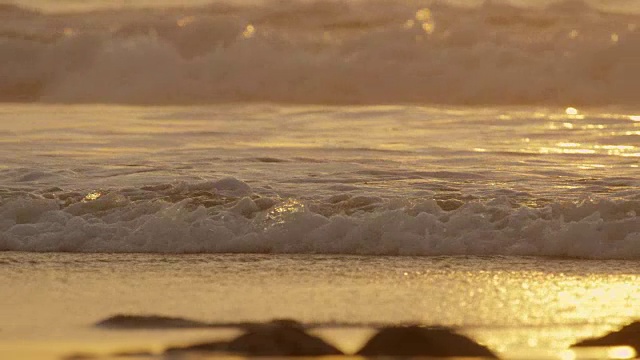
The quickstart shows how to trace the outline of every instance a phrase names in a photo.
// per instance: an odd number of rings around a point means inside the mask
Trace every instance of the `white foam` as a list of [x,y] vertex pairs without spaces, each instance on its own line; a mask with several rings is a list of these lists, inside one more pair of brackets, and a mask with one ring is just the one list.
[[474,9],[435,4],[420,14],[421,7],[400,2],[335,2],[312,1],[243,7],[238,5],[140,10],[130,9],[89,12],[79,17],[73,14],[51,15],[25,12],[3,18],[3,27],[0,31],[0,100],[23,101],[133,103],[142,104],[173,104],[260,101],[312,103],[353,103],[540,104],[568,105],[637,104],[636,88],[640,80],[640,15],[599,12],[578,1],[556,4],[545,9],[525,9],[489,3]]
[[[392,201],[371,197],[333,196],[314,204],[292,199],[247,197],[230,198],[215,193],[219,187],[227,191],[251,191],[246,183],[231,178],[204,183],[180,183],[153,194],[146,199],[134,201],[116,191],[65,206],[57,199],[14,198],[0,203],[0,250],[37,251],[199,253],[243,252],[252,253],[314,253],[384,255],[523,255],[592,258],[640,258],[640,200],[609,200],[574,202],[556,202],[540,208],[514,206],[509,198],[471,201],[447,212],[433,199],[398,200]],[[225,199],[219,205],[207,207],[197,204],[203,187],[212,191],[210,198]],[[333,206],[333,212],[322,215],[312,209],[322,208],[322,204]],[[176,202],[167,201],[168,193],[184,195],[184,199]],[[363,208],[362,203],[378,207]]]

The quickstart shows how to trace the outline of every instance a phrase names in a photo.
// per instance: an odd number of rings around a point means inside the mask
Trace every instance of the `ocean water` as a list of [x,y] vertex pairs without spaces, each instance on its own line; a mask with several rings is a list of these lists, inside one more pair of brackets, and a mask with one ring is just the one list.
[[[120,350],[143,349],[158,354],[170,344],[232,335],[234,330],[123,332],[94,329],[91,324],[117,313],[150,313],[216,321],[251,321],[287,317],[329,324],[318,332],[349,352],[356,350],[377,325],[405,323],[454,326],[508,358],[582,358],[566,349],[577,339],[600,334],[639,318],[638,262],[640,255],[640,7],[636,1],[227,1],[215,2],[51,1],[34,0],[0,4],[0,286],[0,357],[58,358],[76,353],[111,354]],[[606,351],[586,358],[616,357]]]
[[640,223],[639,160],[640,123],[634,115],[594,109],[568,116],[564,109],[510,108],[439,108],[408,106],[353,106],[345,107],[242,104],[182,107],[122,107],[118,106],[17,104],[2,106],[3,125],[0,221],[0,249],[18,251],[204,253],[313,253],[375,255],[514,255],[616,259],[640,258]]
[[[409,104],[472,105],[637,106],[638,65],[640,34],[638,21],[640,6],[636,1],[564,2],[519,1],[519,6],[503,2],[361,1],[289,1],[270,2],[218,1],[199,6],[163,1],[150,8],[143,6],[152,2],[119,2],[29,1],[26,7],[8,4],[0,7],[1,100],[66,103],[201,104],[240,102],[266,102],[312,104]],[[96,10],[72,11],[74,4],[104,6]],[[38,11],[38,5],[50,12]]]

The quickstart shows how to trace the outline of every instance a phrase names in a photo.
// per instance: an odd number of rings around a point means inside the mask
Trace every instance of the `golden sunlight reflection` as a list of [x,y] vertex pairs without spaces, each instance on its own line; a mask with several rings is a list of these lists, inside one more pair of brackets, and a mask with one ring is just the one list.
[[625,151],[627,150],[631,150],[635,147],[629,146],[631,147],[624,146],[620,146],[618,147],[612,147],[608,148],[604,147],[601,148],[605,148],[606,152],[607,155],[624,156],[630,156],[627,154],[633,154]]
[[429,34],[432,34],[435,30],[435,25],[432,23],[426,23],[426,22],[422,24],[422,27],[425,32]]
[[593,149],[571,148],[546,147],[542,147],[540,148],[539,149],[539,153],[544,154],[594,154],[597,152]]
[[636,354],[635,349],[629,346],[615,346],[611,347],[603,346],[601,347],[582,347],[564,350],[558,353],[558,358],[562,360],[567,359],[620,359],[618,360],[635,358]]
[[195,21],[195,17],[193,16],[184,16],[176,21],[176,25],[180,27],[184,27],[190,24]]
[[619,40],[619,35],[616,33],[612,33],[611,36],[611,40],[612,42],[617,43]]
[[[424,8],[417,11],[415,15],[415,20],[422,22],[421,28],[428,34],[432,34],[435,30],[435,22],[433,21],[431,12],[429,8]],[[405,25],[406,28],[410,23],[409,27],[413,27],[414,22],[410,19],[411,23],[407,22]]]
[[305,205],[299,201],[294,199],[289,199],[270,210],[267,215],[267,219],[273,221],[273,224],[281,224],[285,222],[285,217],[292,214],[304,211]]
[[242,34],[242,36],[246,39],[253,37],[256,31],[255,27],[251,24],[248,24]]
[[[538,143],[528,138],[523,138],[519,140],[527,145],[519,149],[522,152],[529,153],[534,152],[542,154],[577,154],[588,155],[593,154],[624,157],[640,157],[640,147],[633,145],[623,143],[613,144],[600,144],[592,142],[583,143],[574,141],[570,141],[570,138],[566,138],[562,141],[551,143]],[[611,127],[615,129],[615,125],[591,124],[579,125],[574,122],[561,122],[553,121],[546,124],[545,128],[551,130],[561,130],[565,129],[581,131],[582,130],[602,130]],[[627,135],[639,135],[640,131],[633,131],[617,132],[613,131],[609,134],[613,136]],[[593,169],[598,167],[591,164],[579,164],[577,168],[586,169]],[[576,110],[570,110],[565,111],[570,114],[580,113]],[[568,115],[577,117],[583,115]],[[627,115],[623,118],[628,118],[631,116]]]
[[629,346],[618,346],[611,348],[608,352],[608,354],[609,358],[614,359],[631,359],[636,357],[636,353],[635,349]]
[[573,107],[567,107],[565,110],[565,114],[567,115],[569,119],[583,119],[585,118],[584,115],[580,114],[579,110],[577,108]]
[[426,8],[424,8],[417,11],[415,16],[417,20],[422,21],[429,21],[431,17],[431,13],[430,9]]
[[102,196],[102,193],[98,191],[94,191],[90,193],[89,193],[83,198],[83,202],[86,202],[96,200]]
[[595,124],[590,124],[588,125],[582,126],[581,129],[588,130],[596,129],[600,129],[601,130],[606,128],[606,126],[602,124],[598,124],[594,125]]
[[596,145],[593,147],[597,149],[614,150],[621,150],[619,151],[626,150],[631,150],[635,148],[634,146],[628,145]]
[[568,107],[565,109],[565,113],[568,115],[578,115],[578,113],[579,113],[577,109],[573,107]]
[[[589,289],[585,289],[580,292],[581,296],[578,303],[583,307],[585,303],[595,303],[608,304],[611,306],[617,306],[620,315],[633,316],[633,306],[634,298],[633,293],[638,291],[638,287],[637,284],[630,284],[622,282],[612,283],[605,283],[607,282],[600,279],[593,282],[595,286]],[[579,311],[584,312],[587,317],[591,315],[589,310],[583,309]]]
[[[640,284],[636,275],[605,276],[598,274],[573,275],[561,273],[555,274],[540,272],[517,275],[513,273],[488,273],[473,280],[480,284],[484,282],[478,279],[486,276],[486,287],[475,291],[475,302],[480,305],[487,300],[482,294],[495,294],[499,302],[485,309],[501,309],[516,327],[524,323],[541,325],[538,329],[529,328],[525,330],[512,328],[477,334],[478,340],[500,352],[507,353],[526,346],[530,353],[528,358],[595,359],[615,358],[626,359],[630,355],[628,349],[608,347],[588,348],[569,348],[578,340],[601,336],[620,327],[638,316],[636,302],[640,292]],[[478,311],[484,311],[481,305]],[[558,327],[559,323],[567,325]]]
[[563,147],[579,147],[582,145],[579,143],[565,142],[567,143],[557,143],[556,146]]
[[572,350],[565,350],[560,353],[559,356],[561,360],[575,360],[577,356],[575,352]]
[[640,121],[640,115],[632,115],[629,117],[631,121]]
[[414,24],[415,26],[415,21],[412,19],[410,19],[405,22],[404,27],[405,29],[409,29],[413,28]]
[[586,170],[593,169],[598,169],[605,168],[605,165],[599,164],[582,164],[577,167],[580,169]]

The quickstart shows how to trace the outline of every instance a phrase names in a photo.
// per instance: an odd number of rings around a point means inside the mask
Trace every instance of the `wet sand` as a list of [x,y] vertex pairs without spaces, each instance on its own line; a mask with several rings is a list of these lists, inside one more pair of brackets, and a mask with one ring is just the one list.
[[[634,262],[561,260],[519,257],[372,257],[297,255],[160,255],[138,254],[39,254],[0,252],[0,283],[13,291],[0,298],[0,354],[2,358],[59,359],[73,354],[110,355],[126,352],[148,352],[159,359],[167,348],[235,338],[242,333],[241,326],[279,319],[294,319],[304,324],[310,334],[320,337],[346,354],[354,354],[383,326],[415,324],[428,327],[447,326],[485,346],[502,359],[555,359],[585,352],[580,349],[571,351],[570,346],[579,340],[600,336],[640,317],[636,302],[640,293]],[[183,319],[173,323],[171,329],[107,328],[95,324],[117,314],[154,315]],[[603,349],[595,358],[610,355]]]

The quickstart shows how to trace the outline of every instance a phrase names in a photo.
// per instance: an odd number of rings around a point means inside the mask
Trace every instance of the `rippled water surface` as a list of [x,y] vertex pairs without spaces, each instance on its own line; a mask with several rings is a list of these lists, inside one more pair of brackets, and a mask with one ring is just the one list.
[[503,254],[614,258],[638,258],[640,238],[638,172],[640,120],[632,110],[616,109],[534,108],[444,108],[405,106],[380,106],[340,107],[242,104],[198,107],[130,107],[87,105],[3,105],[3,137],[0,146],[2,188],[0,192],[0,248],[4,250],[106,252],[245,252],[437,255],[466,254]]

